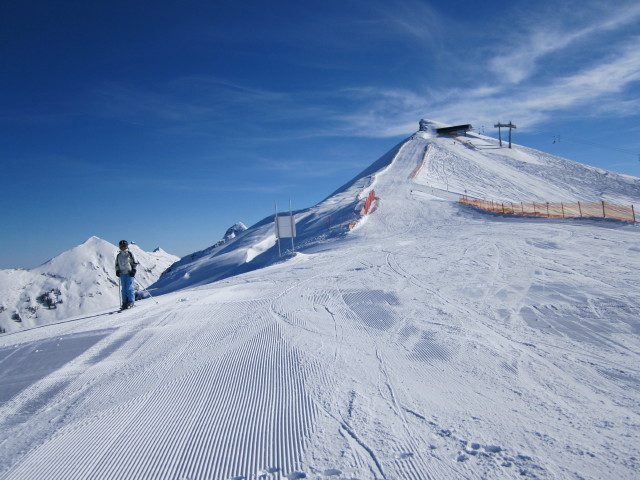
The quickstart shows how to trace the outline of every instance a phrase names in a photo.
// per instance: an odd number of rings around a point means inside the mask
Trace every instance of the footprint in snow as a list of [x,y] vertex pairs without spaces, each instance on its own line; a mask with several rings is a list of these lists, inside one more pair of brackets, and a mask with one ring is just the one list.
[[337,476],[342,474],[342,472],[340,470],[336,469],[327,469],[322,472],[322,475],[327,476]]
[[413,457],[414,454],[411,452],[402,452],[404,453],[400,453],[397,457],[397,459],[401,459],[400,460],[409,458]]
[[271,478],[271,475],[275,475],[276,473],[280,472],[280,468],[278,467],[269,467],[263,469],[258,472],[258,479],[262,479]]
[[285,476],[288,480],[292,480],[301,479],[307,478],[305,473],[299,472],[292,472]]

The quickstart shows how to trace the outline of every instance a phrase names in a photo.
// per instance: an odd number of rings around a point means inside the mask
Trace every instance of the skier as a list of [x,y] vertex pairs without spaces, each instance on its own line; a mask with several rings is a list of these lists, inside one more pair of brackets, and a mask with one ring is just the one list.
[[136,272],[136,267],[138,264],[135,259],[132,252],[128,249],[129,243],[125,240],[121,240],[119,243],[120,250],[116,257],[116,261],[115,265],[116,271],[116,276],[120,277],[122,294],[122,310],[133,307],[135,302],[134,279]]

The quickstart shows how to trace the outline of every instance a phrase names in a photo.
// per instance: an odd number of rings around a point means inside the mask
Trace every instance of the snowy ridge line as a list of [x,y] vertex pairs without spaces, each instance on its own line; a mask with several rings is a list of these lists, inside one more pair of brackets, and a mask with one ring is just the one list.
[[619,220],[634,223],[638,223],[633,205],[626,206],[611,204],[604,201],[596,202],[534,202],[528,203],[522,202],[518,203],[512,202],[498,202],[483,200],[471,200],[461,196],[458,203],[469,205],[482,210],[508,215],[524,216],[548,218],[598,218]]
[[[401,154],[406,145],[413,141],[416,136],[414,135],[405,141],[398,150],[392,159],[384,168],[379,171],[374,173],[369,176],[369,184],[361,190],[357,197],[359,199],[363,198],[366,193],[367,197],[364,203],[369,199],[372,191],[374,191],[374,197],[375,195],[374,186],[376,185],[380,176],[385,174],[390,168],[392,168],[398,158]],[[351,230],[360,220],[362,216],[355,218],[348,226]],[[369,212],[365,212],[366,215]]]
[[402,152],[406,145],[414,139],[415,135],[405,141],[388,164],[381,170],[375,173],[371,174],[369,178],[370,182],[367,186],[362,189],[356,198],[362,198],[366,191],[367,197],[364,204],[363,213],[348,224],[349,230],[351,230],[357,226],[363,216],[367,215],[370,212],[366,206],[368,202],[370,208],[374,200],[381,200],[375,196],[375,192],[374,187],[378,181],[378,177],[388,171],[394,164]]
[[363,195],[367,188],[372,188],[377,184],[378,178],[388,172],[394,165],[402,153],[405,147],[420,137],[416,133],[405,141],[398,150],[392,159],[384,168],[372,175],[373,178],[370,184],[362,190],[359,196]]

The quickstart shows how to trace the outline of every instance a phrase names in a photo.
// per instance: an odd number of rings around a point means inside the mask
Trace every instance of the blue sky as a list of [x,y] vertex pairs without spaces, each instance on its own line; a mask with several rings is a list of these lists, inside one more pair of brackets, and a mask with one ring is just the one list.
[[2,162],[0,268],[31,268],[95,235],[114,243],[125,237],[149,251],[157,246],[180,256],[212,245],[238,220],[250,225],[272,213],[275,202],[300,208],[316,204],[417,129],[420,117],[448,123],[467,123],[495,137],[494,123],[511,120],[518,125],[513,141],[588,164],[640,177],[640,1],[604,1],[511,1],[327,0],[320,2],[247,0],[123,2],[25,0],[0,3],[0,157]]

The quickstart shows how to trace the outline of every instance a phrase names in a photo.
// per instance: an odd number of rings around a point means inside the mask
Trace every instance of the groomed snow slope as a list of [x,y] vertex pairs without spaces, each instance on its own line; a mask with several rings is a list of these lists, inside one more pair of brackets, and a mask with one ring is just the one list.
[[635,479],[640,468],[640,303],[637,298],[640,229],[620,222],[511,218],[483,214],[445,199],[428,183],[437,181],[427,163],[416,180],[410,180],[429,143],[451,142],[421,133],[404,143],[392,164],[373,178],[378,198],[374,211],[347,236],[316,242],[290,260],[214,283],[139,302],[135,309],[116,315],[81,319],[3,336],[0,351],[0,457],[4,479],[140,479],[293,479],[297,478],[420,479]]

